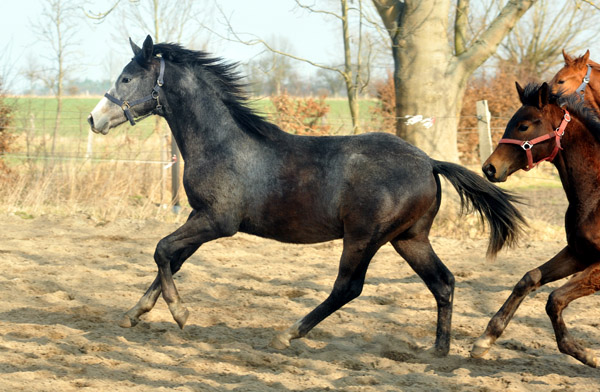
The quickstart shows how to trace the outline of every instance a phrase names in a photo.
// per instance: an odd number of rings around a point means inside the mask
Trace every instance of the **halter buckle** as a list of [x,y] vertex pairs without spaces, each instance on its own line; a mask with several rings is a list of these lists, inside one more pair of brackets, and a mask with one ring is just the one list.
[[128,101],[123,101],[122,106],[121,104],[121,109],[124,111],[129,110],[131,107]]
[[524,141],[521,145],[521,146],[525,151],[530,150],[533,146],[534,145],[529,142],[531,141]]

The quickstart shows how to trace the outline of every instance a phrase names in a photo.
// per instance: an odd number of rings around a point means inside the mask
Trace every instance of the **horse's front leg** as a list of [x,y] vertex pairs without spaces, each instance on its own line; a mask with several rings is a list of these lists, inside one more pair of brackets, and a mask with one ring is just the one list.
[[546,308],[547,313],[551,320],[554,329],[557,342],[560,351],[577,359],[587,365],[593,367],[599,367],[600,361],[591,351],[575,341],[569,333],[562,317],[562,313],[569,303],[578,298],[592,294],[600,290],[600,262],[590,266],[583,271],[577,274],[561,287],[553,291],[549,297]]
[[[119,324],[122,328],[129,328],[138,324],[140,316],[152,310],[155,305],[157,300],[161,293],[161,276],[159,272],[151,285],[145,293],[136,304],[136,305],[126,312]],[[170,266],[172,274],[175,274],[181,267],[184,262],[198,249],[199,245],[197,246],[193,246],[185,249],[177,260],[172,260]]]
[[130,327],[137,324],[141,315],[151,310],[162,292],[172,314],[175,320],[182,329],[189,315],[188,310],[183,306],[172,277],[181,267],[184,261],[188,258],[205,242],[224,236],[221,232],[214,229],[217,225],[203,215],[194,211],[190,215],[186,223],[173,233],[159,241],[154,256],[159,270],[157,276],[152,284],[136,305],[126,313],[120,323],[121,327]]
[[475,342],[471,351],[471,356],[475,358],[480,358],[488,352],[492,345],[503,332],[507,326],[519,306],[528,294],[546,284],[568,276],[585,268],[572,254],[567,246],[555,256],[547,262],[539,267],[527,272],[519,282],[515,286],[512,292],[506,301],[500,309],[492,318],[489,322],[485,331]]

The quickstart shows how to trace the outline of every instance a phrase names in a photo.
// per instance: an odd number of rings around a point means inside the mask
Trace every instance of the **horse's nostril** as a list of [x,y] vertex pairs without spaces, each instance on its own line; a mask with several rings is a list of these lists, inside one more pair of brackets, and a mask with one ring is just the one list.
[[492,178],[495,175],[496,171],[495,167],[491,164],[486,164],[482,169],[484,173],[488,178]]
[[87,119],[88,122],[91,127],[93,128],[94,126],[93,116],[90,114]]

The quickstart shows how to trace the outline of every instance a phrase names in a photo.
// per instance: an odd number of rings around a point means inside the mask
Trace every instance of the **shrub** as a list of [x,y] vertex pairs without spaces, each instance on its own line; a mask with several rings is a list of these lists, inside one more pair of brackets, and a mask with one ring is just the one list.
[[6,102],[4,92],[0,80],[0,175],[4,174],[5,176],[10,171],[3,158],[4,153],[11,151],[11,145],[14,140],[14,136],[10,130],[10,126],[12,122],[12,117],[13,107]]
[[325,96],[322,96],[317,99],[311,97],[305,98],[292,98],[286,93],[276,96],[272,96],[271,100],[275,108],[273,119],[275,123],[287,132],[300,135],[325,135],[330,133],[330,126],[325,123],[326,116],[330,109],[325,102]]

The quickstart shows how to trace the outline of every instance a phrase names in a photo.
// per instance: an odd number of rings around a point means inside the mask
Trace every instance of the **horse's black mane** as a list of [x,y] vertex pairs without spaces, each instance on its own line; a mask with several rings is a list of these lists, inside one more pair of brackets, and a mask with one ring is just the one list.
[[[551,93],[548,88],[548,102],[557,106],[566,108],[572,116],[576,118],[583,123],[583,124],[599,143],[600,141],[600,119],[597,112],[584,101],[576,94],[567,94],[561,91],[555,94]],[[525,87],[523,95],[524,105],[537,107],[539,104],[539,91],[542,85],[535,83],[530,83]]]
[[220,89],[221,98],[239,127],[253,134],[264,136],[269,138],[282,131],[277,126],[267,121],[248,106],[249,99],[245,89],[248,85],[241,82],[242,76],[236,71],[237,63],[229,63],[218,57],[212,57],[206,52],[186,49],[177,44],[169,43],[154,44],[153,55],[159,55],[168,61],[195,69],[200,67],[209,72],[217,82]]

